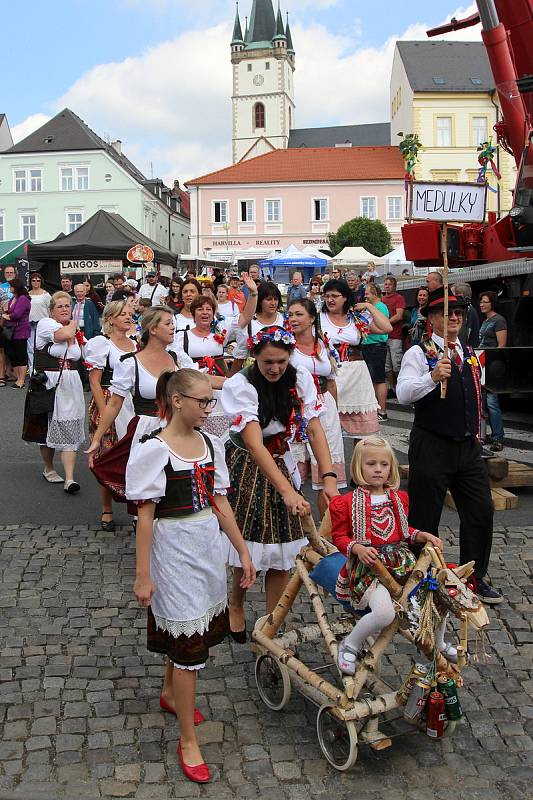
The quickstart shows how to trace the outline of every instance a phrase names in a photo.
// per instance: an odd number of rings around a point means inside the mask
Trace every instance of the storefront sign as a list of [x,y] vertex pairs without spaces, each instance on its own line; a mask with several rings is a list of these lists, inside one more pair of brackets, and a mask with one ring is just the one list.
[[[249,247],[253,246],[258,247],[280,247],[282,242],[278,239],[258,239],[254,240],[247,240],[243,243],[245,247]],[[244,246],[241,240],[227,239],[229,240],[224,239],[220,240],[212,240],[211,248],[240,248]]]
[[123,264],[122,260],[92,260],[88,259],[84,260],[60,260],[60,274],[89,274],[102,273],[121,272],[123,268]]
[[325,245],[329,247],[329,243],[328,239],[322,238],[316,238],[314,239],[303,239],[302,242],[303,245]]
[[483,222],[485,214],[486,190],[485,185],[470,183],[455,183],[413,182],[411,190],[409,218],[413,220],[429,220],[437,222]]

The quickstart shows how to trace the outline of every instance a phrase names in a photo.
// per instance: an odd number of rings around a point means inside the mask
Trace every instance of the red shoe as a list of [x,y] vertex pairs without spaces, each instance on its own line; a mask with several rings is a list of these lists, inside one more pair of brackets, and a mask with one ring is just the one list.
[[179,741],[177,747],[177,753],[183,773],[190,780],[197,783],[208,783],[211,779],[211,775],[208,767],[205,762],[195,766],[187,765],[184,761],[181,746],[181,741]]
[[[160,708],[164,711],[176,715],[175,709],[171,707],[165,699],[163,695],[160,695]],[[195,708],[194,713],[194,724],[195,726],[199,725],[205,721],[205,718],[202,713],[198,708]]]

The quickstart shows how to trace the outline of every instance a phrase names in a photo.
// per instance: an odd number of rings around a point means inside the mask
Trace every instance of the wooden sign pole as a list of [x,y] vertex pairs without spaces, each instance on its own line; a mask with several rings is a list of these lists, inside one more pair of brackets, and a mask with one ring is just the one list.
[[[444,329],[443,333],[444,343],[444,358],[449,358],[448,339],[449,299],[448,301],[449,289],[449,272],[447,246],[447,223],[444,221],[442,229],[442,250],[444,270],[443,280],[444,290],[444,307],[443,311],[444,321]],[[441,381],[441,399],[445,399],[447,390],[447,380]]]

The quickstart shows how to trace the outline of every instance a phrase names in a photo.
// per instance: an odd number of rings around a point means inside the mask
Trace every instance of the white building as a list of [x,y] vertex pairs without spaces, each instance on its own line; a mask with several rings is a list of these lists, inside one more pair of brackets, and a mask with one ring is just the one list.
[[288,21],[284,24],[279,5],[276,17],[271,0],[253,0],[249,22],[243,35],[237,8],[231,45],[231,60],[233,68],[232,121],[232,141],[233,163],[279,148],[287,148],[290,130],[294,124],[294,83],[295,55]]
[[31,239],[34,243],[52,240],[61,233],[70,234],[100,210],[119,214],[139,231],[174,253],[188,252],[190,227],[188,194],[179,189],[177,182],[173,188],[166,187],[160,179],[149,179],[123,154],[120,140],[108,144],[70,109],[66,108],[14,146],[4,116],[0,114],[0,240]]

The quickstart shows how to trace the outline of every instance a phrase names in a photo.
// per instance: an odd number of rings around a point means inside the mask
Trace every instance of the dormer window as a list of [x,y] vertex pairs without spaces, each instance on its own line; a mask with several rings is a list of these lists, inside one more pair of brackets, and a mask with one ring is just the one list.
[[438,86],[441,86],[446,84],[446,82],[444,78],[439,76],[434,76],[433,79],[434,84]]
[[470,77],[470,80],[472,84],[478,86],[483,85],[483,82],[481,78],[477,77]]

